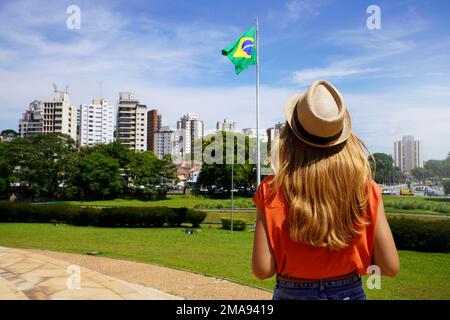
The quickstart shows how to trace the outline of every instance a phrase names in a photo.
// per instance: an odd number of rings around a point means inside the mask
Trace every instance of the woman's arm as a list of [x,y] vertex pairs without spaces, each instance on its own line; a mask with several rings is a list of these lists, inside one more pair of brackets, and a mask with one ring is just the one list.
[[378,210],[378,215],[375,230],[375,238],[373,254],[374,264],[380,267],[382,275],[393,277],[399,272],[400,268],[400,264],[397,250],[395,244],[386,216],[383,203],[381,200]]
[[252,270],[256,277],[262,280],[273,276],[276,272],[275,260],[270,247],[267,236],[264,215],[261,210],[257,209],[257,216],[254,236],[254,240],[252,260]]

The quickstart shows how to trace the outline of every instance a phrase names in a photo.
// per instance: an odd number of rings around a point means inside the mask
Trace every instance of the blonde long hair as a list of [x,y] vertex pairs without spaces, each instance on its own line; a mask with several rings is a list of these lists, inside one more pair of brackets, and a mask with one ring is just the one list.
[[353,132],[346,142],[339,145],[327,148],[320,148],[309,146],[296,137],[290,126],[286,123],[280,134],[278,145],[278,156],[277,171],[273,180],[274,190],[283,190],[283,196],[290,205],[289,218],[289,232],[292,240],[316,247],[325,247],[331,249],[338,249],[345,248],[351,240],[361,234],[361,226],[367,223],[365,210],[368,200],[368,182],[372,180],[371,168],[363,150],[364,144]]

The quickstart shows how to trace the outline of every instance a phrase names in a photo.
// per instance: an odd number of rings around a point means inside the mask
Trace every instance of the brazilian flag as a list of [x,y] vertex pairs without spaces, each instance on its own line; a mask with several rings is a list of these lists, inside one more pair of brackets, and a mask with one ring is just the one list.
[[238,39],[227,47],[222,50],[222,54],[228,57],[235,66],[235,71],[237,75],[242,71],[247,69],[248,65],[256,65],[256,58],[255,33],[255,29],[256,28],[252,27]]

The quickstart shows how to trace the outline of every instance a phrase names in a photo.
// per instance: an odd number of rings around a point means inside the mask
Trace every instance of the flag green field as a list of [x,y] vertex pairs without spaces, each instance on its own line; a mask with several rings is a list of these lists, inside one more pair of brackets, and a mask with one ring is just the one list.
[[234,65],[236,74],[238,74],[243,71],[247,69],[249,65],[255,65],[257,60],[256,57],[257,55],[255,38],[256,40],[256,32],[254,27],[252,27],[234,42],[224,49],[222,51],[222,55],[227,56]]

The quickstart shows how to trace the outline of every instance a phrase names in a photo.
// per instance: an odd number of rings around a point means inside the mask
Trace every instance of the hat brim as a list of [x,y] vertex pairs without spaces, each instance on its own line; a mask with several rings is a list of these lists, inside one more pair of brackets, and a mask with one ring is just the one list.
[[304,98],[306,93],[302,93],[289,98],[285,105],[284,110],[287,122],[295,134],[300,140],[309,145],[320,148],[326,148],[338,145],[346,141],[350,136],[352,131],[351,128],[351,119],[349,113],[347,109],[345,111],[343,124],[343,128],[339,136],[334,140],[323,144],[319,144],[306,138],[295,125],[293,117],[295,116],[295,109],[299,101]]

